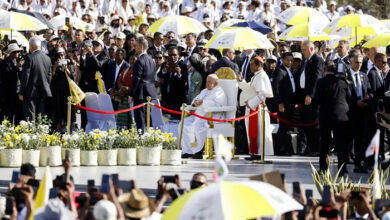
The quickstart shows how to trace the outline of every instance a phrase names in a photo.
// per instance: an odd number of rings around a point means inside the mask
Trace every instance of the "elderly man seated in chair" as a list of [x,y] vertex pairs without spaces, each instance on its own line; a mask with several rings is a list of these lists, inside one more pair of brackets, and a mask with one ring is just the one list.
[[[195,159],[202,159],[202,151],[205,141],[208,127],[209,127],[207,120],[201,119],[194,116],[190,116],[184,120],[183,133],[181,145],[182,150],[183,154],[183,158],[191,157]],[[216,107],[225,106],[227,103],[227,98],[224,91],[218,84],[218,76],[215,74],[210,74],[207,78],[206,84],[206,88],[202,90],[198,96],[196,96],[191,105],[191,106],[196,108],[195,113],[204,116],[208,117],[207,113],[204,109],[211,107]],[[218,119],[223,117],[223,113],[214,113],[212,118],[218,118]]]

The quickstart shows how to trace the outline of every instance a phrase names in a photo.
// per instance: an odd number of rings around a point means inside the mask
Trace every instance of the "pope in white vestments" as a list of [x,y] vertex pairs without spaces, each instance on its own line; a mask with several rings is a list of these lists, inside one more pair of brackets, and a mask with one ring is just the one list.
[[[193,154],[197,153],[202,150],[204,145],[209,125],[207,120],[201,119],[194,116],[190,116],[184,120],[182,142],[181,141],[182,154]],[[206,88],[202,90],[198,96],[196,96],[192,103],[192,106],[196,107],[195,113],[204,116],[208,117],[207,113],[204,108],[213,107],[227,106],[227,98],[224,91],[218,84],[218,78],[216,74],[211,74],[207,77]],[[213,118],[220,118],[223,116],[217,113],[213,114]]]
[[[249,142],[249,153],[256,156],[261,155],[262,118],[261,109],[261,103],[265,102],[265,98],[272,98],[273,94],[272,87],[269,79],[266,73],[263,69],[264,60],[259,56],[255,56],[250,63],[251,72],[255,73],[254,75],[249,83],[250,87],[254,92],[253,96],[248,98],[246,102],[246,115],[256,111],[260,109],[259,113],[249,118],[246,118],[245,121],[247,130],[247,134]],[[268,112],[266,110],[265,115],[265,155],[273,155],[272,130],[270,124],[270,120]],[[248,83],[244,81],[239,82],[239,87],[243,90],[248,87]]]

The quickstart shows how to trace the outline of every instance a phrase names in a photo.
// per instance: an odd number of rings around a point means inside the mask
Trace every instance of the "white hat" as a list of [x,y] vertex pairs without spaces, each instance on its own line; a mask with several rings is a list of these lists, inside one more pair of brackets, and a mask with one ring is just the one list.
[[39,208],[35,211],[34,215],[34,219],[37,220],[47,220],[51,219],[66,220],[70,220],[75,219],[74,215],[70,210],[66,208],[64,203],[59,199],[50,199],[46,205]]
[[90,32],[95,31],[95,29],[93,25],[89,24],[88,23],[85,27],[85,32]]
[[219,79],[217,75],[215,74],[211,74],[206,77],[210,77],[217,80]]
[[150,13],[147,17],[147,19],[156,19],[156,16],[155,15],[151,13],[151,15]]
[[116,220],[117,218],[117,211],[115,206],[111,201],[107,200],[101,200],[95,204],[93,211],[93,215],[96,220]]
[[104,44],[102,40],[98,39],[94,40],[91,42],[96,42],[99,43],[103,48],[104,46]]
[[204,18],[202,22],[204,23],[208,23],[206,22],[211,23],[211,19],[209,17],[205,17],[207,18]]
[[198,47],[204,47],[208,42],[208,40],[206,39],[202,39],[198,41],[197,44]]
[[117,15],[113,15],[111,18],[111,21],[118,20],[121,18]]
[[193,8],[189,6],[187,6],[183,9],[182,13],[184,14],[185,13],[192,12],[193,10]]
[[277,57],[273,55],[269,55],[271,56],[268,56],[266,60],[272,60],[277,61]]
[[59,49],[58,47],[57,53],[65,53],[65,52],[64,48],[60,47]]
[[302,60],[302,54],[298,52],[293,52],[292,54],[294,59],[298,59]]
[[65,25],[60,25],[62,26],[58,26],[57,29],[57,30],[66,31],[66,29]]
[[344,10],[346,11],[349,10],[353,11],[354,9],[351,5],[347,5]]
[[18,46],[17,43],[11,43],[10,45],[9,43],[7,50],[6,49],[5,53],[10,54],[13,52],[20,51],[24,50]]
[[335,5],[336,7],[337,3],[334,1],[330,1],[329,5],[332,6],[330,5]]
[[177,47],[187,48],[187,46],[184,42],[180,41],[177,45]]
[[125,39],[126,37],[126,35],[122,32],[118,32],[115,36],[115,38],[121,39]]

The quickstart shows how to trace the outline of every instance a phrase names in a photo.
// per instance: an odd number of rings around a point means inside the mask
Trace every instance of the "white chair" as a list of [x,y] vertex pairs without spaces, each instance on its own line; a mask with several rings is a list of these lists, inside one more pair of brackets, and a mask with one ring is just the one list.
[[[208,113],[207,117],[212,117],[212,113],[222,113],[224,119],[231,119],[236,117],[237,104],[238,88],[238,84],[235,73],[231,68],[223,67],[218,69],[215,73],[218,77],[218,84],[224,91],[227,98],[227,106],[205,108],[204,110]],[[213,158],[213,150],[212,146],[213,142],[213,137],[217,137],[221,133],[225,138],[229,138],[234,145],[234,135],[235,131],[234,122],[216,122],[208,121],[209,127],[207,131],[207,138],[205,144],[203,159],[209,159]],[[188,105],[187,110],[191,111],[197,109]]]
[[[113,114],[101,114],[87,111],[87,117],[88,121],[85,129],[87,133],[95,129],[106,130],[111,129],[115,129],[116,127],[116,122],[115,115]],[[86,107],[97,110],[108,111],[113,111],[113,108],[111,100],[109,95],[107,94],[101,94],[97,95],[96,93],[91,92],[87,92],[86,95],[85,99],[85,103]]]

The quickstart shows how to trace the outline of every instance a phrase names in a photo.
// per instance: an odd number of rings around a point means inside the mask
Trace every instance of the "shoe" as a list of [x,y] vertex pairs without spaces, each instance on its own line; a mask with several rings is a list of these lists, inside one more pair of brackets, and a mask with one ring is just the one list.
[[180,157],[183,159],[189,158],[193,156],[192,154],[186,154],[188,153],[184,154]]
[[369,173],[368,169],[365,168],[361,166],[355,166],[354,170],[352,171],[355,173]]
[[253,160],[252,156],[248,157],[245,157],[244,159],[249,161],[253,161]]
[[203,159],[203,152],[201,151],[193,155],[192,156],[191,158],[194,159]]
[[305,155],[308,157],[319,157],[320,155],[320,153],[318,152],[310,152]]

